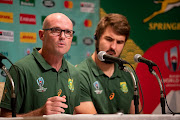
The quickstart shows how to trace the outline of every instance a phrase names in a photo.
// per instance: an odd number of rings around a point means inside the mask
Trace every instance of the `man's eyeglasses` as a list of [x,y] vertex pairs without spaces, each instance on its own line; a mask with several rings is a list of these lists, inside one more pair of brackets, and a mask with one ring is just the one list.
[[62,32],[64,32],[65,37],[69,38],[67,37],[72,37],[75,32],[76,31],[70,30],[63,30],[59,28],[50,28],[46,29],[42,29],[45,30],[51,30],[51,32],[54,36],[58,36],[61,35]]

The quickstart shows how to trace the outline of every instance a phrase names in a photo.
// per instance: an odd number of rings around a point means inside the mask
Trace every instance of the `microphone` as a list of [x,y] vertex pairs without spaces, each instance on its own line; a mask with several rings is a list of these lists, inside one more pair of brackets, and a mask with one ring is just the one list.
[[127,61],[123,60],[120,58],[115,57],[108,54],[104,51],[100,51],[98,54],[98,59],[101,61],[108,61],[115,62],[123,64],[129,64]]
[[12,113],[12,117],[16,117],[16,99],[15,86],[14,82],[9,72],[5,66],[2,62],[2,59],[7,59],[12,65],[12,62],[6,57],[0,53],[0,69],[2,69],[6,74],[9,79],[9,80],[11,84],[11,103]]
[[140,54],[136,54],[134,57],[134,61],[137,62],[141,62],[147,64],[149,66],[157,66],[155,63],[150,60],[143,58]]

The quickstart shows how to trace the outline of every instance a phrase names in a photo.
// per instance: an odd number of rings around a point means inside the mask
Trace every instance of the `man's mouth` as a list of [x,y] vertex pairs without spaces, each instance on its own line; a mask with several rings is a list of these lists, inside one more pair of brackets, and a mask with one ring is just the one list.
[[58,45],[65,45],[65,43],[61,42],[59,42]]
[[113,51],[107,51],[106,53],[110,55],[114,55],[117,54]]

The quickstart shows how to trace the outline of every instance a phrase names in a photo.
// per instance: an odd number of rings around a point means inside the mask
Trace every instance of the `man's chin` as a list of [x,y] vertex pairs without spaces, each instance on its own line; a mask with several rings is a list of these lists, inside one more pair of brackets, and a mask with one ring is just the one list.
[[113,64],[115,62],[109,61],[103,61],[104,63],[109,64]]

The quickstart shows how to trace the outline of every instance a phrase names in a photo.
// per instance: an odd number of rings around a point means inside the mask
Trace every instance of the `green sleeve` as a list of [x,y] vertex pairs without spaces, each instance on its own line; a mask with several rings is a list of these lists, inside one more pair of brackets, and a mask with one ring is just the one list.
[[[16,66],[15,66],[17,71],[15,71],[14,67],[11,66],[10,70],[9,71],[10,74],[14,82],[15,88],[16,100],[16,113],[17,111],[17,114],[20,109],[21,104],[22,106],[23,97],[24,93],[22,85],[21,85],[18,83],[23,81],[24,77],[24,76],[20,69]],[[10,110],[11,110],[11,85],[10,81],[8,77],[6,77],[6,80],[3,94],[1,102],[0,107],[3,108]],[[19,81],[19,77],[22,80],[20,81]],[[18,78],[18,74],[19,72],[19,76]]]
[[80,71],[80,79],[81,77],[80,82],[80,87],[81,93],[80,100],[81,102],[88,101],[92,101],[91,94],[91,92],[90,87],[91,89],[90,84],[90,79],[89,75],[87,71]]

